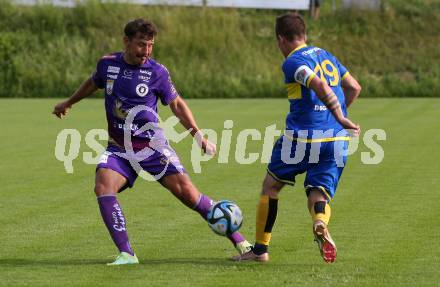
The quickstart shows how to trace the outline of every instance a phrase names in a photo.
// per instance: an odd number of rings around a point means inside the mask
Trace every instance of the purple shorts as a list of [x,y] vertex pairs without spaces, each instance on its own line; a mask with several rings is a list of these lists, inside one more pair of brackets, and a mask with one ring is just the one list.
[[96,170],[100,168],[107,168],[115,171],[124,176],[127,180],[127,184],[121,188],[120,192],[128,187],[132,187],[139,174],[139,172],[144,171],[148,172],[156,181],[160,181],[163,178],[168,175],[179,173],[186,173],[186,172],[174,150],[169,145],[167,141],[161,141],[160,143],[156,143],[150,147],[146,148],[142,151],[129,155],[123,148],[113,145],[109,145],[106,150],[101,156],[98,164]]

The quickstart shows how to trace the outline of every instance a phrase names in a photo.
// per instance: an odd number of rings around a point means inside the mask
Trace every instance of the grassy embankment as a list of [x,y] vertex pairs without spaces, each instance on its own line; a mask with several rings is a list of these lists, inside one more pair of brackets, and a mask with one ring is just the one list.
[[[93,71],[96,62],[103,54],[121,49],[122,26],[129,20],[138,17],[150,18],[156,23],[160,30],[153,56],[169,68],[177,87],[185,97],[205,98],[210,97],[285,97],[280,66],[283,59],[277,48],[273,33],[274,17],[282,11],[224,9],[126,5],[90,3],[73,9],[44,6],[31,7],[10,5],[0,0],[0,97],[66,97]],[[391,0],[386,2],[381,12],[353,12],[340,10],[333,14],[330,7],[330,1],[326,1],[320,20],[315,22],[308,21],[310,43],[330,50],[359,78],[364,88],[363,97],[436,97],[440,88],[440,65],[436,64],[440,58],[439,41],[440,3],[432,0],[419,0],[403,1]]]

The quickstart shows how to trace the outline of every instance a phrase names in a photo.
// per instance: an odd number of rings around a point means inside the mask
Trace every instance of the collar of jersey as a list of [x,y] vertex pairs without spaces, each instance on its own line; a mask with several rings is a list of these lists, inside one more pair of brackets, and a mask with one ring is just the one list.
[[291,52],[289,54],[287,57],[289,57],[294,53],[299,50],[305,47],[307,47],[307,44],[302,44],[304,45],[301,45],[296,48]]

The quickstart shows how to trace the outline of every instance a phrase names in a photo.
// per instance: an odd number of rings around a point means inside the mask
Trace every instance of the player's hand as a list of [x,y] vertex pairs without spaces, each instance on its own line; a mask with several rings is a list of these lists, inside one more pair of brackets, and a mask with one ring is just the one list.
[[61,102],[56,105],[55,106],[53,112],[51,113],[57,116],[57,117],[61,119],[68,114],[69,109],[70,111],[71,105],[66,101],[62,101],[64,102]]
[[194,137],[197,142],[199,146],[204,152],[205,153],[209,155],[213,155],[216,154],[216,145],[210,142],[210,141],[203,137],[203,134],[199,131],[197,131],[194,135]]
[[203,139],[201,147],[204,152],[209,155],[215,155],[216,153],[216,145],[208,140],[207,139]]
[[345,129],[346,129],[349,134],[353,137],[357,137],[359,136],[361,131],[360,129],[360,125],[358,124],[353,123],[350,119],[346,118],[343,118],[340,123],[343,127]]

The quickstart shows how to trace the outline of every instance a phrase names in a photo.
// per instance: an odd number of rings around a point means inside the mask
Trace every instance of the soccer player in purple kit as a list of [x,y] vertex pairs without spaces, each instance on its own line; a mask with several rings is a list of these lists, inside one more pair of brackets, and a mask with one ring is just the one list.
[[[174,87],[167,69],[151,58],[152,51],[157,30],[152,22],[140,18],[125,24],[123,41],[126,51],[106,55],[99,60],[95,71],[91,77],[84,81],[71,97],[55,106],[53,113],[60,118],[66,115],[72,106],[98,89],[105,89],[105,106],[108,125],[109,139],[107,150],[101,157],[96,170],[95,191],[103,220],[112,238],[120,253],[114,262],[108,265],[137,264],[138,260],[130,244],[126,228],[126,221],[116,195],[128,187],[132,187],[141,169],[153,175],[159,183],[170,191],[184,204],[197,212],[206,220],[207,214],[213,202],[209,197],[199,192],[186,173],[175,152],[169,145],[162,130],[158,127],[157,106],[158,99],[164,105],[169,105],[173,113],[197,141],[205,153],[212,154],[216,153],[216,146],[200,135],[198,127],[191,111]],[[252,247],[238,231],[227,236],[241,255],[248,252]],[[133,151],[128,153],[125,148],[124,131],[129,137]],[[138,110],[131,123],[127,124],[126,120],[132,110]],[[137,163],[139,167],[133,167],[133,162]],[[143,131],[144,126],[151,127]]]

